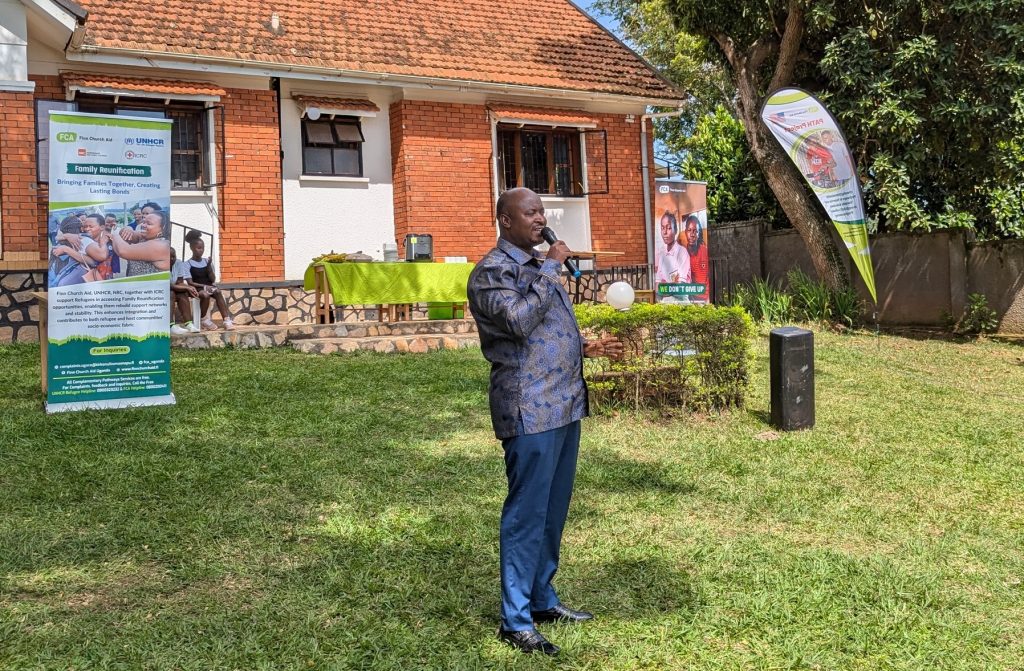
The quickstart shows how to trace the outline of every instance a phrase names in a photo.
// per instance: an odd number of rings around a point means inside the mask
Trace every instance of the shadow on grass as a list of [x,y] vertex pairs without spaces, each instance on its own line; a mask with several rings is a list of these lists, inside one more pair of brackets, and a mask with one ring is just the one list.
[[770,429],[771,419],[770,411],[767,410],[746,408],[747,414]]
[[660,462],[647,462],[624,459],[606,451],[588,453],[581,457],[581,467],[577,475],[577,486],[600,491],[629,494],[641,492],[653,492],[665,494],[690,495],[696,491],[696,485],[690,481],[681,481],[678,474],[665,464]]

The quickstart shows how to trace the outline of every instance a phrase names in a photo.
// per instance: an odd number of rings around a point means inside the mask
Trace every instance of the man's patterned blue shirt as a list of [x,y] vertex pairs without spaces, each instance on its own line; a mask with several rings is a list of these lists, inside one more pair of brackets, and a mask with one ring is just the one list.
[[531,254],[500,238],[497,244],[473,270],[468,283],[469,304],[478,327],[483,354],[491,364],[489,397],[493,428],[499,439],[551,430],[581,419],[588,414],[587,390],[583,377],[583,342],[570,300],[559,279],[562,264],[542,257],[535,251]]

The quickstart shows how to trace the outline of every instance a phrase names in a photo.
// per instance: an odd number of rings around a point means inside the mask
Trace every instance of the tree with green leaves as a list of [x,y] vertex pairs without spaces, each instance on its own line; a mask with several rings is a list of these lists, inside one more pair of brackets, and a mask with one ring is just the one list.
[[719,105],[713,112],[706,114],[697,120],[689,137],[675,145],[686,148],[679,170],[686,178],[706,182],[709,216],[716,221],[734,221],[757,218],[772,220],[779,217],[777,203],[765,184],[759,169],[748,148],[742,123],[723,105]]
[[[1019,183],[1024,170],[1024,0],[867,0],[855,4],[823,0],[605,0],[600,7],[618,18],[630,42],[696,98],[721,103],[719,88],[707,84],[720,74],[727,79],[732,94],[727,106],[741,123],[751,153],[787,217],[805,241],[820,277],[834,289],[849,282],[832,239],[830,224],[790,162],[759,119],[759,110],[770,91],[783,86],[800,86],[820,96],[839,119],[856,157],[871,220],[884,231],[969,226],[983,236],[1024,236],[1024,188]],[[681,132],[692,138],[696,120]]]

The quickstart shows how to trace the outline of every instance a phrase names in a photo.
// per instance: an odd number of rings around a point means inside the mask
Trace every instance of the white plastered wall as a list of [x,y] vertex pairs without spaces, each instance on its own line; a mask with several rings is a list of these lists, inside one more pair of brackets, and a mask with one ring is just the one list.
[[0,85],[27,81],[27,53],[26,48],[28,37],[27,19],[25,6],[18,0],[0,0]]
[[[285,278],[300,280],[313,257],[332,251],[340,253],[362,252],[378,259],[383,259],[383,243],[395,241],[389,110],[393,94],[388,90],[335,86],[303,81],[282,81],[282,146],[284,153],[283,186],[285,244]],[[292,92],[323,97],[348,98],[369,98],[380,108],[373,117],[360,117],[363,136],[363,178],[316,177],[302,176],[301,110],[292,98]]]

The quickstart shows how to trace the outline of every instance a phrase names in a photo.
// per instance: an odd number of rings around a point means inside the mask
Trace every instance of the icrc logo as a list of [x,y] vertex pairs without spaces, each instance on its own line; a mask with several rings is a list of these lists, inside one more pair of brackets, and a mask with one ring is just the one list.
[[124,154],[124,158],[128,160],[143,159],[147,158],[147,154],[139,153],[131,150],[127,150]]

